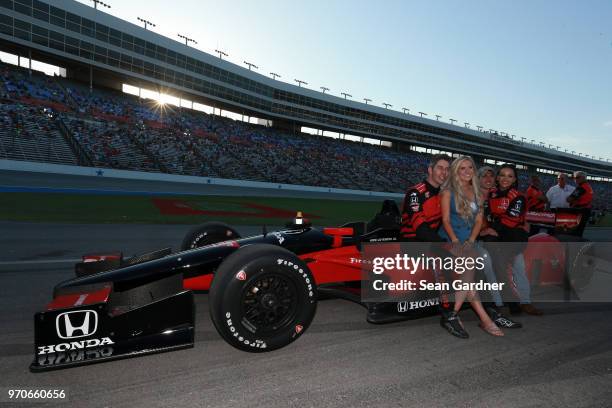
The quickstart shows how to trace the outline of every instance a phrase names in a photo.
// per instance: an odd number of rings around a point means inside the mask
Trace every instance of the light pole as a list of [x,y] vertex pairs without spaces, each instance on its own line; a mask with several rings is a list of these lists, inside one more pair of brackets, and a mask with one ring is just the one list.
[[281,77],[282,76],[273,72],[270,72],[270,74],[273,78],[274,79]]
[[364,99],[366,105],[369,104],[367,103],[372,101],[372,100],[368,98],[363,98],[363,101]]
[[111,7],[110,5],[99,0],[89,0],[92,1],[94,4],[94,9],[98,10],[97,9],[98,4],[100,4],[102,6],[110,9]]
[[197,44],[197,41],[194,40],[190,38],[179,33],[178,36],[179,37],[185,40],[185,44],[187,47],[189,42],[194,42],[192,43]]
[[466,122],[464,122],[464,126],[467,128],[469,128],[470,123]]
[[299,87],[303,86],[302,85],[302,84],[307,85],[308,85],[308,83],[304,81],[298,79],[294,79],[295,82],[297,82]]
[[345,100],[346,99],[348,98],[346,97],[351,97],[352,99],[352,95],[351,95],[347,93],[341,92],[341,95],[343,95]]
[[249,71],[251,71],[252,68],[258,69],[258,65],[257,67],[255,64],[245,61],[242,62],[249,67]]
[[[93,92],[93,66],[89,64],[89,93]],[[94,4],[94,9],[97,11],[98,4],[99,5],[110,9],[112,7],[110,5],[99,0],[91,0]],[[31,51],[29,51],[30,55],[29,62],[29,73],[31,76],[31,66],[32,62],[31,55]]]
[[521,137],[521,140],[523,144],[526,139],[525,137]]
[[215,52],[219,54],[219,58],[222,59],[223,59],[222,56],[228,57],[228,54],[221,50],[215,49]]
[[402,108],[402,109],[405,114],[410,111],[408,108]]
[[423,115],[427,116],[427,114],[423,112],[418,112],[420,115],[422,119]]
[[483,126],[482,128],[482,126],[477,126],[475,127],[479,130],[477,131],[482,131]]
[[455,124],[453,123],[458,121],[452,118],[449,118],[449,121],[451,124]]
[[325,87],[320,87],[320,88],[322,91],[322,93],[326,93],[325,92],[330,90],[329,88]]
[[137,17],[137,20],[142,22],[144,25],[144,29],[147,30],[147,28],[149,25],[155,27],[157,25],[147,20],[140,17]]
[[439,115],[435,115],[437,121],[439,121],[439,119],[443,116]]
[[392,104],[384,103],[382,103],[383,107],[384,105],[387,110],[388,108],[393,106]]

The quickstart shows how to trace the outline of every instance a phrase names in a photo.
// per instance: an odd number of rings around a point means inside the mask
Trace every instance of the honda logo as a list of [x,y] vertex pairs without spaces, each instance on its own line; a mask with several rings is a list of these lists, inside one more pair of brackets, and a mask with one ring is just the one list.
[[403,313],[408,311],[408,302],[402,301],[404,302],[398,302],[397,305],[398,312]]
[[59,338],[64,339],[70,339],[84,337],[92,335],[96,332],[98,323],[98,314],[93,310],[79,310],[59,314],[56,319],[56,327]]

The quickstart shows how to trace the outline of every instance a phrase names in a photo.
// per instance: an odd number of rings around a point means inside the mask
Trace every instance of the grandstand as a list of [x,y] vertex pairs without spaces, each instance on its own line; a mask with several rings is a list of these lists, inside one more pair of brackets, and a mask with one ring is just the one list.
[[[21,68],[3,63],[0,67],[0,158],[143,171],[376,191],[399,192],[421,178],[429,154],[439,151],[471,155],[480,163],[514,162],[530,173],[583,170],[590,174],[601,208],[610,206],[612,167],[609,162],[575,155],[516,140],[497,134],[479,131],[360,103],[276,81],[74,1],[3,0],[0,5],[0,51],[20,56]],[[163,91],[180,99],[176,106],[124,93],[125,83],[139,90]],[[46,76],[30,68],[33,60],[57,66],[64,75]],[[259,118],[260,125],[217,115],[221,111],[229,111],[246,118]],[[322,134],[352,135],[351,140],[318,136]],[[554,177],[542,174],[544,185],[553,185]],[[212,107],[208,113],[192,109],[197,105]],[[314,129],[316,134],[303,133],[304,129]],[[189,101],[188,107],[183,107],[183,100]]]

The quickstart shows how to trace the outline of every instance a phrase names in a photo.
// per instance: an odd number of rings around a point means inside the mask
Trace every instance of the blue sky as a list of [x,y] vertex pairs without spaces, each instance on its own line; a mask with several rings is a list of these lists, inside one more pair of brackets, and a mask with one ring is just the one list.
[[328,87],[335,96],[347,91],[356,100],[371,98],[374,104],[391,103],[399,112],[403,106],[411,111],[442,115],[441,120],[454,119],[554,145],[585,154],[612,159],[612,1],[586,1],[528,0],[512,1],[413,1],[311,0],[299,2],[290,0],[186,1],[131,0],[127,2],[108,0],[112,8],[106,12],[135,23],[138,15],[158,24],[153,31],[175,38],[179,32],[197,40],[197,48],[212,54],[215,47],[227,51],[230,61],[240,64],[245,60],[258,65],[260,73],[277,72],[287,83],[296,78],[309,82],[308,88]]

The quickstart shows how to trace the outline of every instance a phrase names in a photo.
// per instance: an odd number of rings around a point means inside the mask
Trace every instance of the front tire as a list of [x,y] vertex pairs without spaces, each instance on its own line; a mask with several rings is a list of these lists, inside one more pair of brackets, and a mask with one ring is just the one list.
[[311,273],[306,264],[291,252],[277,246],[265,244],[258,244],[244,247],[231,254],[220,266],[215,274],[209,294],[210,312],[212,320],[219,334],[231,345],[241,350],[251,352],[261,352],[274,350],[290,344],[306,331],[315,315],[317,300],[316,286]]

